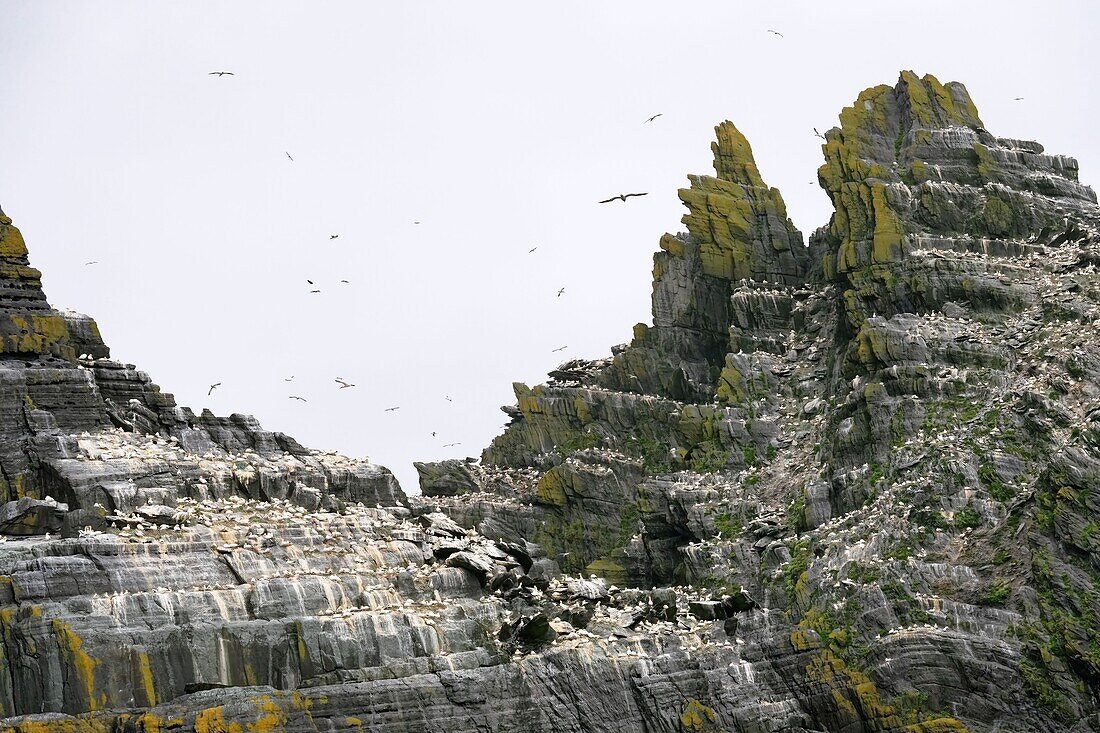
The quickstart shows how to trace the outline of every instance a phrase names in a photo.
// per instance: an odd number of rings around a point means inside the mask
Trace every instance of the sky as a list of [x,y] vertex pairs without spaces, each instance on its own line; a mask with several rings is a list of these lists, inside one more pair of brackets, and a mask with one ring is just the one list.
[[[661,233],[682,231],[677,193],[690,173],[710,173],[713,126],[729,118],[750,139],[763,179],[783,192],[793,223],[806,235],[828,221],[832,206],[816,183],[822,131],[868,86],[895,83],[902,68],[966,83],[988,130],[1000,136],[1039,140],[1049,151],[1077,156],[1084,183],[1100,182],[1100,136],[1095,135],[1098,6],[1088,2],[831,2],[488,2],[84,1],[0,1],[0,205],[22,230],[51,304],[93,315],[115,359],[136,364],[184,406],[255,415],[266,428],[292,434],[302,443],[387,465],[411,494],[418,490],[412,461],[477,456],[508,420],[498,407],[513,404],[512,382],[542,383],[547,372],[569,358],[601,358],[650,317],[651,260]],[[603,206],[595,202],[625,191],[649,195]]]

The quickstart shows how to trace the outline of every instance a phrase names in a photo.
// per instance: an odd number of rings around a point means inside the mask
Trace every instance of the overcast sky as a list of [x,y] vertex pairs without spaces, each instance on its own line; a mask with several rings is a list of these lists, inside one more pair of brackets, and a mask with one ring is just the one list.
[[[512,381],[535,384],[567,357],[603,358],[640,321],[649,322],[652,255],[662,232],[682,230],[677,192],[688,173],[710,173],[713,125],[732,119],[751,141],[764,180],[783,191],[793,221],[806,234],[826,222],[832,208],[815,181],[822,156],[812,128],[824,131],[864,87],[895,82],[901,68],[966,83],[991,133],[1039,140],[1050,151],[1078,156],[1086,184],[1099,180],[1097,6],[1091,2],[774,2],[353,2],[40,2],[0,0],[0,204],[22,229],[52,305],[93,314],[115,358],[138,365],[184,406],[250,414],[310,446],[369,458],[393,469],[408,492],[417,490],[412,461],[478,455],[507,420],[498,406],[513,403]],[[595,202],[619,192],[645,192],[649,196],[602,206]],[[337,376],[358,386],[340,390]]]

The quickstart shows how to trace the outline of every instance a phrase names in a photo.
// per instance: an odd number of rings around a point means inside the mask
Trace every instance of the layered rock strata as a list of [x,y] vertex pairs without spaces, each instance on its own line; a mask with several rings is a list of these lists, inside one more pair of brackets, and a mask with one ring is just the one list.
[[0,459],[5,503],[0,507],[0,729],[15,731],[642,731],[1080,731],[1100,729],[1099,625],[1100,356],[1096,352],[1100,210],[1071,158],[1046,155],[1038,144],[990,135],[964,87],[904,72],[896,85],[865,90],[827,134],[819,180],[836,207],[831,221],[804,244],[776,190],[765,185],[746,139],[728,122],[716,128],[714,175],[689,177],[684,234],[662,236],[654,265],[653,320],[607,358],[564,363],[539,387],[518,386],[510,424],[479,459],[418,464],[424,496],[407,498],[386,469],[305,447],[240,415],[222,418],[181,408],[137,369],[111,360],[92,320],[50,308],[17,229],[0,218],[0,334]]
[[764,187],[747,145],[728,123],[718,127],[714,179],[695,178],[682,196],[688,233],[663,236],[654,267],[653,326],[637,326],[631,345],[613,348],[611,358],[562,364],[541,387],[517,386],[511,424],[474,464],[422,466],[423,492],[459,522],[508,536],[537,536],[564,566],[643,586],[677,583],[746,588],[775,626],[767,658],[791,663],[790,687],[820,729],[881,730],[947,716],[932,729],[1063,730],[1097,728],[1099,586],[1091,527],[1097,472],[1098,361],[1095,352],[1100,210],[1071,157],[1046,154],[1041,145],[988,133],[965,87],[904,72],[896,85],[865,90],[827,134],[819,181],[836,205],[830,224],[814,233],[807,248],[783,216],[782,198]]

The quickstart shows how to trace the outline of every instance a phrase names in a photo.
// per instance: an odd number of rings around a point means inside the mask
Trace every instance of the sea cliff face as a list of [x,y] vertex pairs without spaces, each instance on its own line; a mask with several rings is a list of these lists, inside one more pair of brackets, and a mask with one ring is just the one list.
[[49,306],[18,229],[0,215],[0,556],[0,727],[5,730],[184,731],[893,731],[1100,730],[1100,529],[1100,361],[1095,320],[1100,306],[1100,209],[1072,159],[986,131],[964,86],[904,72],[896,85],[865,90],[825,136],[819,179],[836,212],[807,242],[787,217],[782,195],[764,182],[745,137],[728,121],[716,127],[713,176],[689,176],[684,233],[663,235],[654,259],[653,320],[605,359],[567,361],[541,386],[516,385],[510,424],[477,460],[418,464],[423,496],[407,498],[387,469],[304,447],[242,415],[193,414],[132,366],[112,361],[93,320]]

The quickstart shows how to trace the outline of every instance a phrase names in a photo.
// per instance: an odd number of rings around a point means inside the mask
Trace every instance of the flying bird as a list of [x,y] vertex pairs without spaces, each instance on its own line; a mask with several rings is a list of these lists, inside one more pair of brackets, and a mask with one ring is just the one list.
[[532,253],[536,251],[538,247],[537,246],[532,248],[531,248],[528,253]]
[[314,283],[312,280],[308,279],[306,279],[306,282],[311,285],[314,285]]
[[349,383],[340,378],[336,378],[335,381],[341,385],[340,388],[341,389],[349,388],[357,385]]
[[557,297],[561,297],[561,295],[565,292],[565,288],[563,287],[559,289],[559,290],[557,293]]
[[208,396],[211,395],[214,390],[222,384],[220,383],[215,383],[211,385],[210,386],[208,392]]
[[456,442],[454,443],[444,444],[443,447],[450,447],[454,446],[461,445],[461,442]]
[[659,113],[652,116],[646,120],[643,124],[646,124],[652,121],[661,116],[663,116],[663,113]]
[[350,284],[349,280],[343,279],[339,282],[346,284]]
[[552,350],[552,353],[559,352],[564,350],[568,348],[568,346],[563,346]]
[[813,128],[815,136],[816,136],[824,140],[826,139],[824,135],[819,132],[816,127],[814,128]]
[[98,261],[89,261],[85,263],[85,266],[94,265],[94,264],[98,264]]
[[234,72],[228,71],[212,71],[207,75],[218,75],[219,77],[227,75],[235,75]]
[[780,37],[784,37],[783,34],[777,31],[768,28],[767,32],[776,35]]
[[322,292],[320,289],[314,289],[310,291],[311,294],[316,293],[318,294]]
[[393,407],[387,408],[383,411],[395,411],[401,408],[399,407],[401,406],[395,406]]
[[293,381],[294,377],[293,375],[289,378],[284,378],[285,383],[286,382],[290,382]]
[[1013,101],[1021,101],[1025,99],[1022,97],[1017,97],[1013,99],[1015,100]]
[[450,402],[453,402],[452,398],[448,396],[445,396],[445,399]]
[[302,397],[294,395],[290,395],[289,398],[290,399],[306,402],[308,402],[308,400]]
[[616,200],[620,200],[624,202],[628,199],[626,198],[648,195],[648,192],[639,193],[620,194],[598,202],[600,204],[612,202]]
[[418,225],[422,222],[419,221],[414,221],[413,224]]
[[432,431],[431,434],[432,437],[434,437],[438,434],[437,433],[436,431]]
[[330,240],[332,240],[337,238],[341,235],[337,234],[333,234],[329,236]]
[[294,161],[293,157],[287,152],[285,150],[285,153],[288,158],[292,162]]

